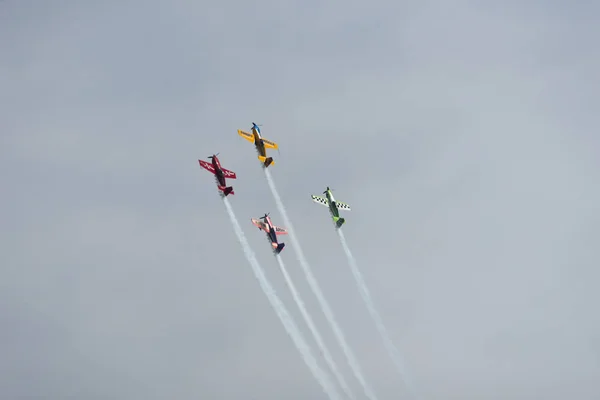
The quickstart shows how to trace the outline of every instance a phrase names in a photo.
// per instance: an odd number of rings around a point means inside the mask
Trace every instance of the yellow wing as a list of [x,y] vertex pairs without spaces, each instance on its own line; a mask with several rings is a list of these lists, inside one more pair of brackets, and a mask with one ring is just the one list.
[[263,142],[266,148],[277,149],[278,149],[278,144],[263,138]]
[[250,133],[245,132],[239,129],[238,130],[238,134],[242,137],[244,138],[250,142],[254,143],[254,135]]

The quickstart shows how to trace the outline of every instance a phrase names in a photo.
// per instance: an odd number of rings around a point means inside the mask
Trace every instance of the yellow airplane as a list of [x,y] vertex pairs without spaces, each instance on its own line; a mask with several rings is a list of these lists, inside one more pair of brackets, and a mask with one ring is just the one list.
[[247,133],[242,130],[238,129],[238,134],[242,137],[251,142],[255,144],[256,149],[258,153],[258,158],[263,164],[265,168],[274,163],[273,158],[271,157],[266,157],[266,148],[278,149],[278,144],[268,140],[261,137],[260,128],[253,121],[252,126],[252,133]]

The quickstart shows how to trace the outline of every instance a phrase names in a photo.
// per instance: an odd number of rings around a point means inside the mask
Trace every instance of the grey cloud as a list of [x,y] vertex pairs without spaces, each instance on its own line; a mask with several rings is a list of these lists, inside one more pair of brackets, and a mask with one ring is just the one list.
[[[598,398],[597,268],[598,175],[597,74],[597,6],[566,6],[559,2],[506,2],[500,5],[435,2],[339,2],[324,4],[231,1],[206,5],[184,2],[66,2],[49,6],[7,1],[0,4],[0,96],[2,196],[0,200],[2,352],[0,398],[236,398],[289,399],[325,398],[258,287],[218,199],[211,176],[198,168],[197,159],[219,151],[224,166],[238,173],[232,203],[259,260],[293,314],[301,321],[262,234],[248,220],[270,210],[276,224],[283,225],[250,144],[237,137],[236,129],[262,122],[264,136],[281,144],[272,172],[308,259],[369,379],[381,399],[399,398],[404,392],[357,292],[325,208],[314,205],[308,195],[332,186],[338,198],[352,205],[345,232],[374,297],[424,399],[445,398],[477,399]],[[284,255],[287,266],[332,351],[350,381],[351,375],[289,246]]]

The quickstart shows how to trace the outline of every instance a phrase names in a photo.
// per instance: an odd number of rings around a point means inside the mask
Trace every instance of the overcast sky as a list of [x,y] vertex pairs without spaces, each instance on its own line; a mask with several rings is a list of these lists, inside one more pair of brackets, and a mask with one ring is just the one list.
[[[476,2],[468,1],[240,1],[201,2],[180,0],[60,1],[4,0],[0,10],[0,398],[64,400],[233,399],[326,399],[261,291],[240,248],[209,173],[199,168],[197,160],[218,152],[223,166],[237,173],[231,203],[264,270],[309,338],[264,237],[249,221],[269,211],[275,224],[284,226],[251,145],[235,132],[260,122],[264,136],[280,145],[271,171],[305,253],[378,399],[402,399],[404,390],[356,288],[327,211],[309,199],[330,185],[338,199],[351,205],[344,231],[381,313],[423,399],[600,399],[600,271],[600,177],[598,7],[590,2],[529,1]],[[321,332],[359,399],[361,392],[305,280],[290,242],[282,255]]]

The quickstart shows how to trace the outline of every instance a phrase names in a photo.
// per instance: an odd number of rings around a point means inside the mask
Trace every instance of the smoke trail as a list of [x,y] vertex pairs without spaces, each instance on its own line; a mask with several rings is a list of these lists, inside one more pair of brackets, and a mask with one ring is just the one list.
[[277,254],[276,258],[279,264],[281,271],[294,299],[298,306],[324,357],[329,366],[338,380],[340,385],[347,396],[353,400],[356,398],[347,384],[343,376],[339,371],[337,366],[327,348],[323,340],[313,322],[302,300],[291,279],[279,254]]
[[223,200],[235,232],[240,243],[258,281],[262,289],[281,321],[303,358],[305,362],[325,392],[331,400],[341,400],[340,395],[330,380],[328,375],[321,369],[296,324],[266,277],[247,241],[241,227],[226,196]]
[[337,324],[332,311],[325,299],[315,278],[304,256],[300,245],[295,234],[290,220],[280,197],[277,191],[273,180],[268,169],[264,168],[265,175],[279,211],[283,218],[297,254],[297,258],[301,265],[311,289],[317,298],[324,313],[339,343],[356,378],[360,383],[367,397],[371,400],[377,400],[377,398],[372,390],[368,385],[363,376],[360,366],[348,345],[341,330]]
[[412,384],[409,383],[408,374],[401,361],[400,355],[397,349],[389,337],[387,330],[379,314],[376,309],[365,282],[358,268],[355,260],[349,248],[341,228],[340,229],[336,229],[341,243],[349,263],[351,270],[363,299],[369,311],[383,340],[385,346],[398,371],[403,379],[406,386],[413,398],[415,397],[415,392]]

